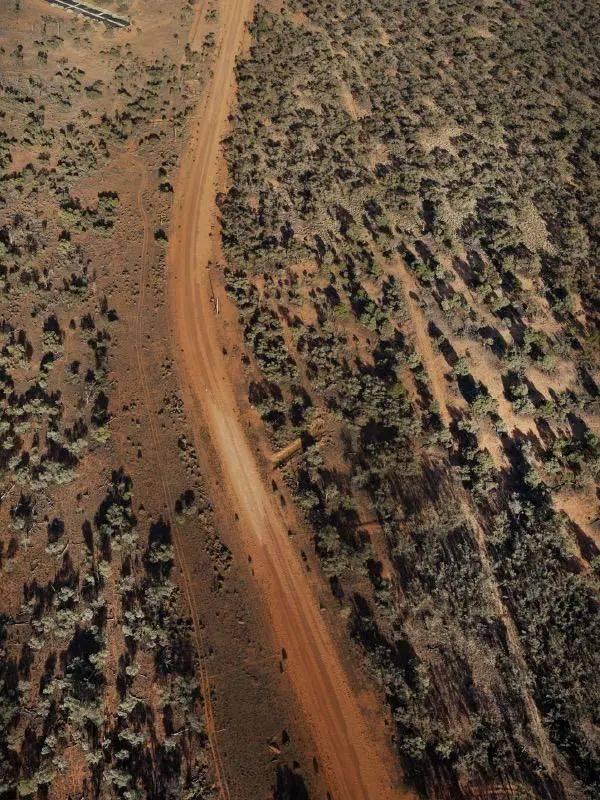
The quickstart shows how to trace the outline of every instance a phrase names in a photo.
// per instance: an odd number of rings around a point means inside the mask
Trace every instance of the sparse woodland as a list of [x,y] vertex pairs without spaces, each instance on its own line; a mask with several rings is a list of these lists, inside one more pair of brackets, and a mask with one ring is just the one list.
[[394,717],[398,754],[412,783],[428,797],[594,798],[600,794],[598,555],[596,493],[600,464],[598,416],[598,177],[597,8],[594,3],[349,0],[292,0],[255,7],[249,52],[237,63],[238,103],[225,146],[231,188],[219,196],[226,289],[239,310],[249,399],[261,415],[276,450],[299,436],[303,445],[284,467],[285,479],[312,530],[323,573],[347,614],[349,627]]
[[[175,576],[171,523],[160,517],[138,516],[141,492],[117,457],[112,441],[113,420],[130,407],[118,405],[124,391],[110,377],[115,341],[125,334],[112,298],[100,288],[112,283],[134,303],[138,291],[130,280],[129,254],[108,263],[112,236],[122,236],[122,171],[137,182],[135,156],[158,172],[161,192],[168,198],[176,155],[153,163],[184,124],[195,101],[185,82],[193,65],[201,65],[201,55],[183,47],[193,8],[187,3],[174,4],[183,37],[167,52],[157,44],[152,53],[118,42],[102,27],[73,16],[26,17],[25,3],[4,3],[11,34],[0,39],[0,340],[0,575],[0,798],[55,797],[192,800],[216,796],[208,751],[203,702],[198,679],[198,654],[187,609]],[[172,511],[180,524],[201,510],[190,488]]]
[[[406,781],[424,798],[587,800],[600,797],[600,665],[598,481],[600,470],[598,288],[598,9],[593,2],[548,0],[288,0],[256,4],[247,50],[236,64],[237,96],[224,146],[228,187],[217,196],[223,257],[220,276],[238,317],[240,345],[231,352],[275,452],[297,442],[280,466],[358,657],[394,724],[394,746]],[[217,797],[199,669],[203,656],[176,569],[174,528],[212,525],[195,449],[182,427],[175,439],[180,471],[172,470],[175,502],[150,515],[135,474],[146,457],[147,415],[114,375],[117,357],[126,376],[140,350],[135,320],[127,329],[120,313],[137,307],[139,265],[122,243],[128,228],[143,238],[138,198],[143,194],[142,168],[153,179],[150,246],[162,253],[152,269],[162,270],[179,140],[198,101],[216,39],[209,33],[198,53],[185,44],[195,3],[178,0],[169,12],[175,35],[139,46],[80,19],[33,18],[22,0],[6,0],[10,34],[0,36],[0,764],[0,798],[200,799]],[[275,798],[307,798],[302,777],[277,763]],[[212,589],[219,595],[233,555],[214,535]],[[176,394],[164,398],[161,420],[183,421],[182,399]],[[116,456],[115,431],[125,425],[128,461]],[[121,14],[132,11],[121,1],[104,3]]]

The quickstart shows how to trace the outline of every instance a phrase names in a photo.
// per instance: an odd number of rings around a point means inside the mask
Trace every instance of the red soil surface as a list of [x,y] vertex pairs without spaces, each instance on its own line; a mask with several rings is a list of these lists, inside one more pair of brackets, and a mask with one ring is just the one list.
[[[197,114],[197,124],[181,166],[175,190],[168,260],[169,295],[174,337],[173,350],[179,363],[190,416],[195,431],[207,430],[223,477],[222,494],[217,501],[230,505],[239,522],[239,532],[251,557],[270,617],[275,638],[285,648],[284,665],[316,743],[330,793],[335,800],[384,800],[404,796],[396,787],[392,756],[377,746],[377,737],[372,735],[315,598],[309,586],[302,565],[289,540],[287,527],[275,496],[266,489],[255,456],[244,431],[233,386],[223,354],[219,317],[215,314],[209,264],[218,250],[215,238],[216,197],[221,151],[220,144],[234,92],[234,65],[253,6],[252,0],[232,0],[220,6],[216,61]],[[201,24],[194,26],[193,36],[200,44],[203,28]],[[206,442],[198,440],[197,449],[206,448]]]

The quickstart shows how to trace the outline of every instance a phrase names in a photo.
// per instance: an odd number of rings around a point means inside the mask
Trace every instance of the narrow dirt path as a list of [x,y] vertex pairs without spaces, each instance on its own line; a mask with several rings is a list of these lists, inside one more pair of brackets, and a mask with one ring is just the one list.
[[417,352],[421,358],[430,381],[430,390],[438,406],[441,419],[447,427],[451,424],[451,417],[448,409],[447,394],[443,376],[444,366],[442,357],[434,351],[428,332],[425,316],[414,298],[419,292],[419,288],[415,279],[408,271],[402,262],[398,258],[393,265],[393,271],[400,279],[403,287],[408,313],[412,324]]
[[196,431],[198,448],[207,448],[198,435],[203,427],[207,429],[224,477],[222,501],[230,503],[239,521],[239,532],[249,552],[268,607],[276,639],[285,650],[285,668],[318,747],[319,760],[334,800],[390,800],[404,795],[395,785],[393,760],[390,753],[378,746],[349,682],[318,605],[308,585],[302,564],[291,544],[276,497],[266,489],[255,458],[241,424],[233,387],[226,369],[217,329],[219,318],[213,312],[208,264],[214,253],[211,230],[216,218],[215,196],[222,135],[234,89],[234,63],[253,5],[252,0],[230,0],[219,7],[217,50],[212,75],[199,108],[196,127],[187,153],[183,158],[175,190],[168,262],[169,297],[174,329],[174,350],[188,394],[188,413]]
[[149,248],[151,240],[150,220],[143,201],[143,196],[148,184],[148,174],[143,170],[136,197],[136,201],[143,226],[143,239],[140,260],[139,286],[134,335],[134,347],[138,372],[143,395],[143,400],[150,429],[153,459],[161,484],[177,562],[181,570],[183,592],[191,616],[193,633],[198,657],[198,679],[203,700],[206,730],[213,763],[214,777],[222,800],[230,800],[230,794],[224,765],[219,750],[211,696],[211,688],[205,658],[205,650],[198,610],[191,588],[191,580],[188,565],[183,555],[179,525],[172,512],[175,506],[174,500],[164,474],[160,455],[161,451],[160,440],[155,421],[156,410],[153,404],[143,350],[144,319]]

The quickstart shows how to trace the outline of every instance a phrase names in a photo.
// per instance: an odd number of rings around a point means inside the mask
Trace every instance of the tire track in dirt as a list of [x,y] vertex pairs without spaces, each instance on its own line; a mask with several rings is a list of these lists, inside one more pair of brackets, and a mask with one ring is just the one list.
[[[416,350],[421,358],[430,382],[430,388],[440,410],[440,416],[448,428],[452,422],[444,379],[444,365],[441,355],[434,350],[427,328],[427,320],[418,303],[419,284],[400,259],[393,263],[394,274],[398,275],[402,284],[408,312],[414,335]],[[489,585],[490,599],[504,627],[513,658],[525,674],[527,669],[517,630],[503,600],[496,582],[492,581]],[[485,541],[485,535],[478,518],[469,501],[469,496],[462,487],[457,487],[456,498],[463,516],[472,529],[486,573],[492,576],[493,572]],[[530,692],[526,692],[523,697],[532,729],[537,737],[540,751],[543,755],[546,769],[551,770],[551,745],[544,730],[538,709]]]
[[168,278],[174,340],[173,352],[179,364],[198,450],[207,450],[198,433],[205,425],[224,477],[220,502],[229,502],[239,521],[239,533],[252,556],[255,573],[261,584],[276,640],[286,649],[285,667],[319,751],[319,756],[334,800],[388,800],[410,795],[396,788],[391,751],[379,747],[351,687],[319,607],[307,583],[304,569],[290,542],[286,524],[273,493],[267,491],[241,423],[234,390],[224,362],[213,306],[208,263],[216,255],[211,234],[216,218],[215,198],[221,139],[234,88],[233,64],[243,37],[245,22],[253,11],[253,0],[231,0],[220,5],[217,36],[217,54],[197,117],[197,126],[182,162],[176,184],[170,232]]
[[170,526],[176,559],[181,571],[184,595],[192,621],[192,630],[198,656],[198,676],[204,707],[205,723],[217,786],[222,800],[227,800],[231,798],[224,766],[219,749],[211,697],[211,689],[207,666],[205,662],[205,649],[197,607],[191,589],[191,580],[180,540],[181,533],[178,522],[173,516],[174,501],[164,475],[159,455],[160,451],[160,441],[154,418],[155,412],[152,401],[144,359],[142,342],[146,284],[148,271],[148,259],[151,234],[149,217],[143,202],[143,194],[148,184],[147,171],[143,170],[136,198],[137,205],[143,224],[143,240],[140,261],[139,288],[135,322],[134,347],[144,402],[152,439],[154,462],[162,487],[166,509],[166,515]]
[[428,331],[426,318],[415,299],[420,291],[416,281],[404,265],[402,261],[398,259],[392,265],[391,272],[399,277],[403,288],[407,309],[412,325],[417,353],[421,358],[430,382],[430,389],[434,399],[438,405],[440,416],[446,427],[450,426],[452,419],[448,409],[447,391],[444,382],[444,367],[442,357],[434,351]]

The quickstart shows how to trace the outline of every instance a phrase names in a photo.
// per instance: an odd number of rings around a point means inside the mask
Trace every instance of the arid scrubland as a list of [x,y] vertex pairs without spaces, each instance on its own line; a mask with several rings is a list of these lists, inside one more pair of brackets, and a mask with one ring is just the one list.
[[[173,345],[166,254],[176,237],[188,242],[170,221],[185,152],[212,156],[193,125],[222,101],[210,93],[215,74],[233,95],[216,183],[218,219],[204,219],[217,260],[195,265],[210,284],[210,348],[235,401],[222,410],[223,442],[241,437],[287,549],[279,542],[278,557],[292,557],[298,639],[338,648],[340,671],[393,745],[399,797],[591,800],[599,796],[598,7],[583,0],[270,0],[256,4],[232,83],[219,53],[241,45],[220,20],[232,8],[219,0],[106,0],[106,7],[133,20],[130,30],[115,31],[35,0],[0,0],[0,798],[303,800],[327,795],[327,765],[298,695],[288,688],[286,642],[277,638],[214,432],[185,384],[180,343]],[[307,607],[324,626],[311,638],[302,637]],[[314,657],[307,679],[334,661]]]
[[[1,535],[0,540],[0,796],[4,797],[206,798],[216,796],[210,762],[195,635],[175,574],[171,518],[183,526],[207,511],[193,475],[171,473],[183,496],[162,516],[160,503],[154,513],[146,488],[130,476],[141,470],[144,410],[135,394],[125,349],[140,290],[136,284],[141,223],[139,204],[148,180],[153,184],[157,220],[166,213],[178,137],[194,104],[204,71],[203,54],[184,48],[193,8],[185,2],[175,2],[165,42],[112,31],[44,4],[7,1],[2,4],[0,50],[0,276],[2,308],[0,330]],[[153,7],[140,22],[147,26],[158,12]],[[160,262],[160,247],[151,257]]]
[[598,433],[598,181],[597,8],[593,3],[348,0],[291,0],[256,6],[248,54],[239,61],[237,105],[225,146],[230,186],[219,196],[226,288],[239,309],[249,399],[259,412],[276,450],[301,437],[282,472],[312,530],[319,563],[394,717],[397,750],[408,776],[428,797],[596,797],[600,789],[599,712],[598,535],[596,501],[600,448]]

